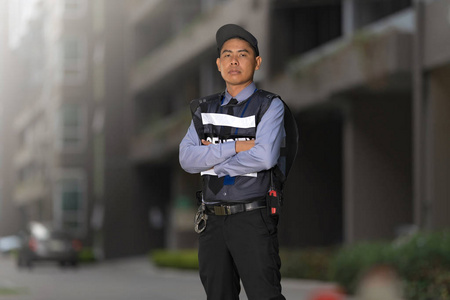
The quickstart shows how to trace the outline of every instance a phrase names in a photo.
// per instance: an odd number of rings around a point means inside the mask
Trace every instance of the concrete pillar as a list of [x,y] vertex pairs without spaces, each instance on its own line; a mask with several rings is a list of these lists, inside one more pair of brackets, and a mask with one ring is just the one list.
[[344,237],[346,242],[353,242],[361,240],[393,238],[402,225],[411,224],[413,216],[411,176],[411,130],[410,101],[409,97],[400,96],[372,98],[365,96],[350,102],[349,108],[343,130],[344,152]]
[[449,134],[450,130],[450,88],[449,84],[450,76],[450,67],[446,66],[430,73],[429,80],[429,91],[428,98],[430,105],[430,112],[431,118],[430,123],[429,138],[431,147],[429,154],[428,161],[430,161],[429,178],[426,183],[430,192],[430,210],[429,221],[431,229],[442,229],[450,226],[450,138]]

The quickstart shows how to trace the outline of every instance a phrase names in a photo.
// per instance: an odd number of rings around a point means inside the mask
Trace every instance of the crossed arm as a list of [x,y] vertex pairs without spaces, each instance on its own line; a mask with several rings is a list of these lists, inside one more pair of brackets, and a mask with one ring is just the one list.
[[[235,152],[237,153],[249,150],[255,145],[255,141],[254,140],[250,140],[248,141],[236,141],[235,144]],[[201,142],[202,144],[207,146],[211,144],[211,142],[207,141],[202,139]]]
[[192,122],[185,137],[180,144],[179,151],[179,158],[182,168],[189,173],[199,173],[213,168],[216,174],[220,177],[227,175],[236,176],[268,169],[272,168],[277,162],[279,155],[281,142],[285,134],[283,125],[284,107],[282,102],[278,99],[274,99],[269,108],[262,118],[257,127],[256,136],[255,140],[249,141],[234,141],[218,144],[212,144],[204,140],[199,140],[194,126]]

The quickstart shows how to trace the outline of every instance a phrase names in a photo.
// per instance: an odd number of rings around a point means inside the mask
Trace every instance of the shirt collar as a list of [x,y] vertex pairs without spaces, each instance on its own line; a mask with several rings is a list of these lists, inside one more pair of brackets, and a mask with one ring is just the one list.
[[[242,90],[239,94],[234,97],[238,102],[238,103],[247,99],[255,92],[256,88],[256,86],[254,82],[253,82],[250,84]],[[227,105],[229,101],[233,98],[228,92],[229,91],[225,91],[225,96],[222,105]]]

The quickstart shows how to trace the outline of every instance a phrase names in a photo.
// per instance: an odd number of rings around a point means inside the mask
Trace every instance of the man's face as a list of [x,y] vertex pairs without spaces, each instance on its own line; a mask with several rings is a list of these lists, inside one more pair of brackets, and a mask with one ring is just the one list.
[[225,42],[222,47],[219,58],[217,58],[216,62],[218,69],[227,85],[228,88],[241,86],[244,87],[251,83],[253,79],[254,72],[259,69],[261,62],[261,57],[255,57],[255,53],[253,49],[247,41],[240,39],[234,38]]

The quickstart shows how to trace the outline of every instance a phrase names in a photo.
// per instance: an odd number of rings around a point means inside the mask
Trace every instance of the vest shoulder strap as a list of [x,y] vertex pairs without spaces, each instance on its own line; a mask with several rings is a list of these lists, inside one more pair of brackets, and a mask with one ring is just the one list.
[[281,99],[279,95],[266,91],[267,90],[258,89],[258,92],[264,97],[266,97],[272,100],[272,99],[276,98],[280,98]]
[[200,104],[215,100],[220,99],[224,96],[224,92],[220,92],[222,93],[218,93],[214,94],[204,97],[192,100],[190,103],[190,108],[192,115],[194,115],[200,105]]
[[[270,100],[269,102],[270,104],[272,100],[276,98],[279,98],[281,101],[281,97],[279,95],[275,94],[272,93],[264,90],[259,89],[257,92],[264,98],[266,98]],[[263,116],[269,107],[270,105],[266,106],[264,111],[262,111],[261,116]]]

